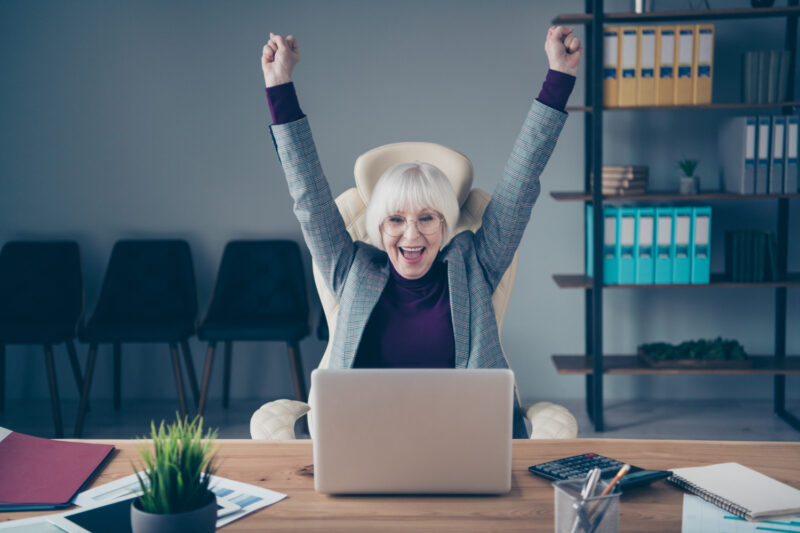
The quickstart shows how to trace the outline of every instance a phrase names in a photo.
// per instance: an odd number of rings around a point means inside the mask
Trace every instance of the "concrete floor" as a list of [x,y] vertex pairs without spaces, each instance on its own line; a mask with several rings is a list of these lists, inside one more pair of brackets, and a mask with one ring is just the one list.
[[[800,441],[800,433],[774,414],[770,400],[690,400],[674,401],[606,400],[605,405],[606,432],[594,433],[585,410],[583,399],[561,401],[578,419],[579,437],[715,440],[751,440]],[[124,400],[120,411],[114,411],[111,400],[94,399],[84,424],[83,438],[133,438],[148,435],[150,421],[174,420],[178,401],[162,400]],[[53,423],[49,400],[44,399],[33,401],[9,401],[0,416],[0,426],[26,433],[44,437],[54,437]],[[263,400],[232,400],[228,409],[223,409],[219,399],[211,399],[206,408],[205,427],[219,428],[219,438],[249,438],[249,422],[251,414],[262,404]],[[77,402],[63,401],[62,416],[66,438],[72,436],[77,410]],[[800,402],[794,401],[787,405],[796,416],[800,417]]]

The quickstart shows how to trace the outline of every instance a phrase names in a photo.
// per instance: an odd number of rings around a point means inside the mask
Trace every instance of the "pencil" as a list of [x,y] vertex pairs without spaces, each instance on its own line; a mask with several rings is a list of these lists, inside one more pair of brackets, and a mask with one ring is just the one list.
[[[598,498],[606,496],[610,494],[617,483],[627,474],[631,467],[629,464],[624,464],[612,479],[606,486],[598,497]],[[588,511],[588,515],[593,519],[595,514],[602,505],[602,501],[595,501]],[[602,520],[602,516],[598,520]]]
[[605,496],[611,493],[614,487],[628,472],[631,468],[629,464],[624,464],[617,473],[614,477],[607,485],[601,493],[600,496]]

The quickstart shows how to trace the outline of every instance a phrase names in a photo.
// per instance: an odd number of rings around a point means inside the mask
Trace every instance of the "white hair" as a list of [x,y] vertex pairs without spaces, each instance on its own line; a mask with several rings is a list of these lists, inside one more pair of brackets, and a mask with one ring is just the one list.
[[365,228],[373,244],[383,250],[380,225],[386,217],[404,211],[419,211],[425,209],[429,209],[442,213],[444,220],[442,238],[442,248],[449,241],[459,219],[459,207],[455,191],[445,174],[437,167],[428,163],[416,161],[409,163],[402,163],[391,167],[384,172],[376,184],[366,210]]

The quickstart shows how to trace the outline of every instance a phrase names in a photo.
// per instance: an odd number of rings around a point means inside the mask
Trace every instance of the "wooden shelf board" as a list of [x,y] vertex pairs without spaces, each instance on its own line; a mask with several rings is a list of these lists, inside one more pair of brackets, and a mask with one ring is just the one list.
[[[657,288],[751,288],[800,287],[800,273],[789,273],[786,280],[775,282],[732,282],[725,279],[725,273],[711,274],[711,281],[707,284],[605,284],[603,289],[628,288],[644,289]],[[553,279],[559,288],[568,288],[591,289],[593,281],[591,277],[584,274],[553,274]]]
[[[751,368],[741,369],[691,369],[681,368],[669,369],[649,367],[641,363],[635,355],[603,355],[604,374],[708,374],[741,375],[762,374],[766,375],[783,374],[800,375],[800,356],[792,355],[780,362],[771,356],[751,356],[755,365]],[[553,355],[552,359],[559,374],[593,374],[593,358],[582,355]]]
[[[783,102],[762,104],[744,103],[738,102],[703,104],[675,105],[645,106],[629,106],[607,107],[602,108],[603,111],[626,111],[633,110],[637,111],[650,110],[719,110],[726,109],[747,110],[752,109],[756,110],[761,109],[767,109],[785,107],[796,107],[800,106],[800,101],[789,101]],[[564,109],[568,112],[590,112],[594,110],[591,106],[568,106]]]
[[[684,11],[654,12],[638,14],[629,12],[621,13],[604,13],[604,23],[634,22],[643,24],[657,22],[688,20],[710,20],[743,19],[780,17],[800,14],[800,7],[779,7],[777,8],[744,8]],[[595,19],[592,14],[581,13],[581,14],[562,14],[552,20],[552,24],[556,25],[561,24],[573,25],[578,24],[589,24]]]
[[[604,201],[618,202],[623,201],[690,201],[694,202],[699,201],[703,202],[708,201],[725,200],[723,201],[738,200],[792,198],[800,198],[800,193],[774,194],[741,194],[718,192],[708,192],[691,195],[682,195],[676,192],[666,192],[650,192],[645,194],[616,196],[603,195]],[[592,195],[581,191],[550,191],[551,197],[558,201],[592,201]]]

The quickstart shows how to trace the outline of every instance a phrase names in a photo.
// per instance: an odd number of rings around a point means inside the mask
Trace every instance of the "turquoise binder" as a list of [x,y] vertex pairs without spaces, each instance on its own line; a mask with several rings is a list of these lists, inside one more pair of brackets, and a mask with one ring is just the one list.
[[673,230],[674,242],[673,269],[673,282],[678,284],[691,282],[691,264],[692,260],[690,255],[692,238],[692,214],[693,208],[689,207],[676,207],[672,209],[674,214],[673,220],[674,232]]
[[692,220],[692,235],[691,256],[692,260],[691,269],[691,283],[696,284],[707,284],[710,280],[710,252],[711,206],[693,207]]
[[636,284],[653,284],[655,281],[654,243],[656,242],[655,225],[655,208],[649,207],[642,207],[637,210],[636,226],[637,228],[637,236],[634,254],[636,261]]
[[618,222],[619,248],[620,252],[619,259],[619,284],[636,284],[636,265],[635,248],[637,240],[637,213],[638,209],[634,207],[623,207],[618,210]]
[[673,275],[673,266],[672,257],[674,256],[673,217],[673,207],[656,207],[655,229],[656,241],[656,248],[654,269],[655,273],[655,283],[660,284],[668,284],[672,283]]
[[604,207],[604,231],[603,260],[603,278],[604,284],[618,284],[620,279],[619,262],[620,255],[619,236],[619,209],[612,206]]

